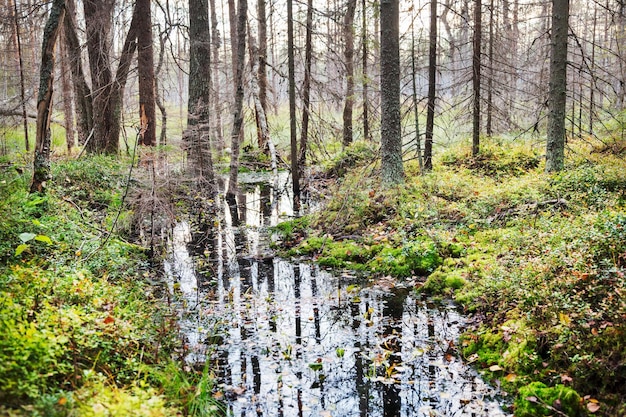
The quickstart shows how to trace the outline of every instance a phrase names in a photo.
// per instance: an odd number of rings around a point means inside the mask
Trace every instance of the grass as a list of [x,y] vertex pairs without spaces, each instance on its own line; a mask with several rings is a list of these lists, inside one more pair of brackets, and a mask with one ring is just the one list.
[[128,166],[128,160],[101,156],[73,160],[55,159],[51,179],[46,196],[27,193],[30,176],[27,168],[15,158],[0,168],[0,365],[0,415],[21,416],[91,416],[102,415],[127,416],[216,415],[219,403],[212,397],[211,374],[181,369],[183,364],[171,361],[181,344],[177,334],[175,315],[161,298],[158,282],[161,272],[153,268],[146,249],[128,241],[111,225],[118,210],[132,218],[132,207],[121,204]]
[[[516,415],[553,415],[553,406],[570,417],[592,411],[596,415],[626,415],[622,399],[626,397],[626,305],[623,301],[626,290],[626,164],[622,155],[612,152],[620,146],[594,150],[583,143],[571,143],[565,172],[554,174],[544,174],[542,158],[530,144],[502,140],[484,143],[480,156],[471,159],[469,147],[460,144],[443,154],[433,172],[420,177],[415,162],[406,164],[406,185],[389,189],[381,187],[376,164],[364,164],[348,152],[344,155],[350,167],[327,194],[331,196],[323,210],[293,225],[279,227],[290,232],[288,255],[312,255],[323,265],[367,271],[373,276],[422,277],[417,290],[433,298],[452,297],[466,313],[475,315],[481,324],[465,331],[458,351],[488,379],[516,395]],[[431,251],[433,257],[427,268],[412,267]],[[376,258],[396,267],[376,268]],[[354,151],[366,156],[367,149]]]

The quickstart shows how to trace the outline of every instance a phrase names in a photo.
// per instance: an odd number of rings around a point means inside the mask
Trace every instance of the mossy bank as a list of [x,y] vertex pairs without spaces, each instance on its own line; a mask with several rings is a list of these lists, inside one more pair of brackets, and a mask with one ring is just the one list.
[[[431,298],[453,298],[476,324],[465,331],[457,351],[489,380],[503,388],[516,398],[513,407],[517,416],[554,415],[626,415],[626,330],[624,326],[626,315],[626,209],[626,164],[622,156],[607,149],[595,150],[582,143],[572,143],[566,170],[557,174],[544,174],[541,154],[528,143],[485,142],[478,158],[470,158],[470,148],[458,147],[443,154],[433,172],[420,176],[417,163],[406,164],[406,184],[393,188],[381,188],[377,165],[355,162],[347,173],[326,191],[324,210],[276,227],[276,242],[287,256],[313,256],[321,265],[365,271],[374,280],[381,276],[418,280],[416,290]],[[354,150],[345,154],[352,162],[372,159],[354,157]]]

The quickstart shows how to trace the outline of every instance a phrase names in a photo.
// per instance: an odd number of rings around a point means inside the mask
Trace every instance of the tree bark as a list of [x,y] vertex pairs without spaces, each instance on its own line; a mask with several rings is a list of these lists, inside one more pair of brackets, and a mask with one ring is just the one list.
[[427,112],[425,139],[424,162],[424,171],[432,171],[432,150],[434,131],[434,119],[436,100],[436,86],[437,64],[437,0],[431,0],[429,40],[429,55],[428,78],[428,89]]
[[289,105],[290,127],[290,147],[291,165],[292,181],[293,199],[294,213],[298,213],[300,208],[300,173],[298,163],[298,146],[296,132],[296,109],[295,86],[294,38],[293,17],[293,0],[287,0],[287,21],[288,43],[287,47],[288,57],[288,87]]
[[313,16],[313,4],[312,0],[307,0],[307,7],[306,28],[305,43],[305,67],[302,91],[302,121],[298,162],[299,169],[303,169],[306,165],[306,156],[308,145],[308,137],[310,113],[311,77],[313,44],[312,46]]
[[[60,74],[63,96],[64,124],[66,136],[66,143],[68,154],[69,156],[75,144],[74,115],[72,101],[72,90],[68,65],[68,56],[64,42],[60,42],[60,51],[59,56],[61,65]],[[59,36],[63,37],[63,32],[61,32]]]
[[221,98],[221,85],[219,77],[219,65],[220,61],[219,54],[219,50],[221,43],[221,38],[218,24],[215,0],[209,0],[211,26],[212,30],[211,34],[212,52],[212,75],[211,79],[213,96],[212,98],[214,111],[212,119],[214,122],[214,129],[216,141],[215,145],[215,149],[218,155],[222,154],[224,146],[224,141],[222,125],[222,118],[223,104]]
[[362,8],[362,46],[363,50],[362,57],[362,84],[363,106],[363,135],[365,140],[367,141],[371,140],[369,121],[369,102],[368,93],[369,85],[368,62],[368,37],[367,6],[366,0],[362,0],[361,6]]
[[549,112],[546,154],[546,172],[561,171],[564,165],[565,129],[566,99],[567,50],[568,36],[569,0],[552,0],[552,37],[549,94]]
[[210,35],[208,0],[189,0],[189,31],[190,47],[189,54],[190,58],[189,71],[189,91],[187,129],[185,133],[186,149],[192,170],[201,180],[208,180],[211,185],[214,180],[212,158],[209,145],[210,117],[210,71],[206,71],[211,65]]
[[[257,52],[258,58],[258,67],[256,73],[258,84],[258,91],[259,105],[262,110],[263,117],[265,117],[267,110],[267,89],[268,85],[267,72],[267,29],[266,4],[265,0],[257,0],[258,28],[258,48]],[[267,143],[269,139],[269,131],[267,135],[258,134],[258,146],[264,153],[268,154],[269,150],[268,149]]]
[[473,71],[472,74],[473,98],[473,118],[472,141],[472,156],[475,157],[479,154],[480,146],[481,96],[481,57],[482,35],[482,0],[475,0],[474,19],[473,57],[472,62]]
[[403,182],[404,176],[402,157],[402,144],[400,110],[400,70],[399,47],[399,0],[382,0],[380,4],[380,41],[381,73],[380,79],[381,99],[381,156],[382,180],[384,184],[397,184]]
[[356,7],[356,0],[347,0],[346,10],[343,23],[344,45],[344,62],[346,73],[346,92],[343,113],[343,138],[342,143],[344,147],[350,145],[353,141],[353,126],[352,121],[354,97],[354,26],[354,19]]
[[82,56],[80,44],[76,30],[76,12],[74,0],[66,0],[66,17],[64,21],[64,32],[68,58],[72,77],[77,125],[76,123],[77,131],[78,143],[84,145],[92,130],[93,126],[93,107],[91,91],[85,79],[85,75],[83,69]]
[[111,101],[113,77],[110,65],[110,39],[111,15],[115,0],[83,0],[86,29],[87,46],[91,75],[93,99],[93,123],[94,135],[87,144],[87,149],[91,152],[117,153],[118,145],[112,141],[113,129],[112,122],[115,110]]
[[235,78],[236,91],[233,115],[233,127],[231,133],[231,154],[229,184],[227,193],[227,197],[234,201],[237,195],[238,183],[239,155],[241,145],[240,140],[243,123],[243,100],[244,96],[243,75],[245,60],[246,37],[247,17],[247,0],[239,0],[237,15],[237,32]]
[[50,124],[52,112],[52,101],[54,82],[55,54],[55,46],[65,15],[65,0],[54,0],[44,29],[40,73],[40,82],[37,106],[36,141],[34,152],[34,168],[33,179],[30,188],[31,193],[37,192],[41,193],[45,192],[45,183],[50,177],[50,155],[51,141]]
[[24,133],[24,139],[25,149],[28,153],[30,151],[30,147],[28,129],[28,119],[26,107],[25,88],[24,66],[23,63],[21,38],[19,26],[17,3],[14,1],[11,7],[11,0],[9,0],[8,6],[13,9],[9,12],[12,13],[13,17],[15,44],[17,52],[20,82],[20,94],[22,113],[22,118]]
[[140,143],[146,146],[156,146],[156,121],[154,63],[151,9],[151,0],[136,0],[135,7],[138,13],[137,28],[137,49],[139,89]]

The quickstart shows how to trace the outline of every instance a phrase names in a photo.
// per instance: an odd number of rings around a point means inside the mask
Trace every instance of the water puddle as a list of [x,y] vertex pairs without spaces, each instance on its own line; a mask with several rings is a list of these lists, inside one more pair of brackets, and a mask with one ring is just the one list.
[[272,185],[252,180],[238,198],[240,227],[233,227],[230,212],[224,204],[220,221],[209,231],[195,233],[185,221],[175,225],[170,244],[170,256],[165,265],[170,291],[180,303],[180,323],[186,338],[186,360],[192,365],[209,361],[216,374],[220,397],[227,404],[229,416],[504,416],[496,392],[455,355],[455,345],[465,320],[452,306],[434,306],[423,300],[410,289],[396,286],[391,283],[372,285],[350,274],[331,274],[314,264],[288,261],[272,257],[269,251],[267,226],[285,218],[291,209],[288,194],[280,191],[288,188],[284,177]]

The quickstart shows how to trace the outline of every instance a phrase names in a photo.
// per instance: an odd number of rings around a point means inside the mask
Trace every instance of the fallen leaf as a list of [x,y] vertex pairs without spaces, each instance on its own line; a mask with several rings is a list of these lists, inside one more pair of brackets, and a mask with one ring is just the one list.
[[509,374],[505,376],[505,380],[508,382],[514,382],[516,380],[517,376],[516,374],[512,373]]
[[573,382],[573,378],[566,374],[562,374],[560,375],[561,379],[561,382],[564,383],[564,384]]
[[111,316],[107,316],[104,320],[104,324],[110,324],[114,323],[115,319]]
[[58,405],[62,405],[61,406],[66,404],[67,402],[67,398],[65,397],[61,397],[57,402]]
[[489,367],[489,370],[492,372],[502,371],[503,369],[498,365],[493,365]]
[[590,413],[595,413],[600,410],[600,405],[596,402],[591,402],[587,403],[587,408]]
[[537,397],[533,396],[528,396],[530,397],[526,397],[526,400],[529,402],[533,403],[537,403],[538,401]]

